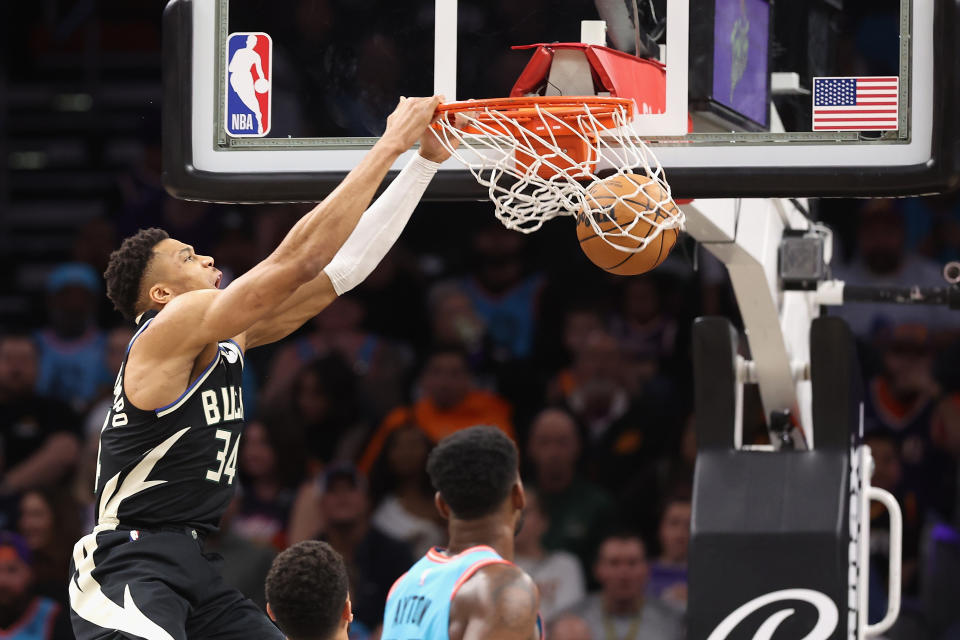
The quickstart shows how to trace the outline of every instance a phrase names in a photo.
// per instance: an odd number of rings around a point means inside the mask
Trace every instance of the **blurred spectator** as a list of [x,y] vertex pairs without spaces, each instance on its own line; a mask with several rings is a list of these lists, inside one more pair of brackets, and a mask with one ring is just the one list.
[[158,109],[145,112],[142,116],[138,133],[138,137],[143,147],[143,152],[138,161],[125,172],[117,177],[117,207],[123,212],[118,216],[119,232],[122,237],[133,234],[140,228],[159,226],[159,205],[168,197],[161,182],[162,164],[161,131],[160,113]]
[[576,306],[569,309],[565,315],[563,333],[563,345],[571,362],[583,348],[594,333],[602,331],[604,327],[602,315],[590,304],[589,306]]
[[274,548],[253,542],[245,536],[238,535],[233,526],[241,506],[241,500],[237,495],[227,508],[222,517],[218,530],[208,536],[204,542],[205,553],[216,553],[224,559],[219,568],[225,582],[251,600],[261,609],[265,609],[266,601],[264,591],[265,580],[276,552]]
[[594,637],[589,626],[584,619],[571,613],[563,613],[550,624],[546,636],[552,640],[593,640]]
[[[586,427],[585,447],[589,463],[588,476],[608,489],[620,491],[642,470],[645,475],[653,472],[650,466],[670,448],[678,430],[671,428],[677,420],[680,405],[667,385],[662,385],[643,397],[637,397],[632,393],[641,391],[643,376],[610,333],[596,330],[588,335],[576,355],[569,376],[556,378],[551,399],[565,402],[579,423]],[[627,385],[632,376],[637,382]]]
[[545,622],[550,623],[557,614],[582,600],[586,594],[583,570],[576,556],[561,550],[549,552],[542,547],[542,539],[549,527],[549,517],[543,509],[536,492],[533,488],[528,487],[526,491],[526,505],[523,524],[515,539],[515,563],[530,575],[536,583],[540,592],[540,612]]
[[294,490],[303,477],[304,461],[302,444],[300,438],[292,437],[285,425],[274,423],[269,425],[262,420],[254,420],[247,424],[241,441],[239,454],[240,490],[235,511],[232,515],[231,527],[234,535],[262,546],[271,546],[278,550],[286,547],[286,531],[295,495]]
[[470,297],[466,294],[460,284],[452,282],[443,282],[432,288],[429,298],[432,335],[435,344],[456,346],[464,351],[469,357],[472,368],[482,370],[490,359],[489,344],[484,319],[479,316]]
[[37,372],[37,351],[35,343],[28,337],[20,335],[0,336],[0,436],[2,443],[0,494],[0,524],[11,529],[15,503],[11,498],[24,489],[59,482],[76,462],[79,448],[77,433],[78,418],[66,405],[57,399],[38,395],[34,390]]
[[[80,227],[74,240],[73,257],[78,262],[91,265],[97,273],[103,273],[107,268],[109,256],[118,245],[117,233],[113,224],[105,218],[98,217],[89,220]],[[104,296],[103,300],[107,300]]]
[[[904,219],[898,201],[890,199],[872,199],[864,201],[858,214],[857,251],[854,259],[846,266],[838,265],[834,268],[835,276],[852,285],[900,287],[921,286],[945,286],[941,266],[917,254],[907,252]],[[869,338],[881,330],[904,324],[917,324],[926,326],[935,331],[957,326],[956,318],[947,307],[886,304],[851,304],[837,307],[836,313],[847,321],[855,335],[861,338]]]
[[630,395],[623,382],[622,360],[623,355],[615,339],[605,331],[594,331],[584,338],[579,349],[574,355],[574,363],[569,372],[556,378],[551,390],[551,400],[565,402],[577,418],[587,429],[587,438],[592,443],[602,439],[614,423],[627,414],[630,408]]
[[392,110],[402,90],[397,81],[403,76],[402,59],[402,45],[384,33],[377,33],[351,45],[349,52],[332,44],[325,56],[332,56],[335,51],[344,58],[340,64],[349,64],[356,72],[356,81],[349,83],[334,83],[325,86],[323,93],[330,120],[343,130],[343,136],[379,136],[384,132],[386,119]]
[[881,371],[868,382],[868,408],[865,429],[887,429],[898,432],[923,431],[928,426],[934,400],[939,394],[939,386],[934,376],[932,347],[927,328],[922,325],[899,325],[880,337],[879,344]]
[[[73,495],[81,507],[83,515],[82,531],[90,531],[96,523],[95,510],[95,486],[99,449],[100,434],[113,401],[113,384],[111,380],[111,384],[101,389],[101,398],[91,406],[83,422],[83,435],[73,485]],[[134,334],[134,327],[125,324],[110,330],[107,334],[104,356],[107,370],[114,379],[119,371],[128,345]]]
[[273,359],[263,394],[265,403],[275,407],[285,402],[288,394],[303,366],[320,358],[338,354],[357,379],[357,393],[363,399],[364,418],[379,418],[403,400],[403,383],[413,359],[410,349],[364,330],[365,309],[355,296],[341,296],[311,321],[309,331],[281,347]]
[[547,392],[551,402],[561,402],[576,384],[573,368],[573,363],[592,335],[604,331],[604,317],[593,302],[575,301],[562,306],[563,322],[557,342],[551,343],[548,339],[542,348],[542,353],[539,357],[542,365],[550,371],[556,371],[550,382]]
[[600,592],[589,596],[571,610],[586,621],[591,629],[602,631],[605,638],[615,638],[671,640],[684,638],[684,627],[680,611],[655,598],[646,596],[649,574],[644,545],[640,538],[628,533],[610,535],[604,539],[598,550],[594,570],[595,576],[601,587]]
[[389,413],[375,432],[360,459],[360,468],[365,472],[372,468],[373,463],[379,455],[389,434],[404,425],[413,424],[420,428],[434,443],[453,432],[475,425],[490,425],[498,427],[513,438],[514,432],[511,420],[511,407],[504,399],[494,393],[476,388],[475,383],[466,354],[457,348],[440,346],[427,357],[419,383],[419,399],[411,406],[398,407]]
[[31,566],[31,553],[22,537],[7,531],[0,531],[0,636],[18,640],[73,640],[74,636],[67,610],[57,602],[45,597],[36,595],[33,589],[33,572]]
[[957,606],[956,594],[960,592],[960,528],[942,523],[938,523],[931,528],[923,545],[924,553],[924,569],[921,573],[923,583],[921,591],[925,626],[931,637],[941,640],[955,640],[960,637],[960,610]]
[[960,259],[960,198],[957,191],[948,193],[920,198],[905,199],[902,203],[906,215],[907,243],[910,248],[918,251],[939,263]]
[[[96,520],[94,511],[96,470],[98,461],[100,434],[113,401],[113,381],[100,389],[100,399],[91,406],[83,421],[82,439],[74,480],[74,497],[82,507],[84,518],[82,530],[86,531],[92,529]],[[134,327],[125,324],[110,330],[107,334],[104,356],[107,370],[114,380],[119,371],[128,345],[134,334]]]
[[623,352],[632,359],[636,367],[643,368],[638,377],[647,381],[658,374],[661,361],[671,358],[675,352],[678,329],[676,320],[668,315],[663,308],[657,279],[652,275],[646,275],[641,277],[631,278],[624,284],[621,311],[611,319],[611,332]]
[[64,576],[68,575],[74,542],[81,537],[81,517],[80,506],[67,489],[48,487],[26,491],[21,498],[18,529],[32,552],[32,563],[35,591],[66,605],[68,601],[67,586]]
[[664,455],[651,465],[644,464],[636,465],[629,477],[624,480],[617,499],[622,515],[620,524],[639,533],[644,540],[654,540],[660,537],[660,522],[663,515],[664,501],[674,496],[691,496],[697,451],[693,413],[685,421],[672,455]]
[[127,348],[135,332],[133,327],[125,324],[110,330],[107,334],[105,343],[104,356],[105,369],[110,375],[108,384],[103,385],[99,391],[101,398],[91,406],[86,415],[83,431],[86,438],[93,436],[98,437],[113,401],[113,385],[125,356]]
[[956,460],[960,460],[960,392],[954,391],[943,396],[936,405],[932,422],[931,435],[933,442],[942,450]]
[[690,412],[683,424],[683,429],[679,441],[676,455],[666,461],[658,471],[660,486],[685,490],[689,493],[692,489],[693,475],[697,452],[697,445],[694,414]]
[[[863,442],[870,447],[874,463],[874,471],[871,481],[872,485],[888,491],[897,499],[903,516],[902,563],[902,579],[904,594],[916,595],[916,575],[921,518],[918,509],[916,495],[912,492],[905,494],[902,485],[902,466],[900,462],[896,440],[887,432],[882,431],[868,434]],[[869,602],[868,621],[876,624],[887,612],[887,597],[890,533],[888,512],[880,503],[870,502],[870,547]]]
[[577,473],[577,464],[580,454],[580,439],[576,424],[571,416],[561,409],[546,409],[537,416],[531,425],[527,451],[532,467],[532,478],[544,511],[548,515],[549,526],[542,538],[543,547],[550,550],[566,550],[576,554],[584,567],[588,567],[601,534],[613,519],[614,502],[603,490],[584,479]]
[[256,245],[252,236],[251,221],[239,211],[235,210],[222,211],[217,220],[217,235],[211,255],[216,256],[217,267],[224,273],[220,286],[224,287],[254,266],[259,262],[256,250]]
[[351,465],[335,465],[325,472],[321,480],[319,507],[323,527],[316,537],[330,544],[343,558],[347,568],[355,618],[369,629],[375,629],[382,621],[383,605],[391,586],[415,561],[408,545],[380,531],[370,523],[369,500],[365,479]]
[[[367,311],[364,325],[372,332],[390,340],[395,344],[408,343],[421,348],[429,344],[430,328],[426,298],[418,262],[419,257],[406,248],[401,240],[390,251],[356,291],[357,296]],[[403,313],[397,313],[397,309],[403,309]]]
[[314,472],[323,465],[332,461],[353,459],[360,447],[367,430],[361,421],[356,378],[339,354],[331,353],[306,364],[297,369],[286,405],[274,405],[276,411],[291,428],[301,430],[305,441],[305,452],[308,458],[310,473]]
[[371,474],[371,492],[375,508],[372,519],[373,525],[389,535],[408,544],[416,557],[422,556],[432,547],[445,545],[447,537],[446,529],[434,503],[434,491],[426,470],[426,460],[433,443],[416,427],[411,425],[399,428],[389,435]]
[[537,306],[544,279],[539,275],[525,276],[523,259],[526,239],[523,235],[507,229],[499,224],[490,224],[475,233],[472,239],[474,265],[471,275],[463,280],[463,288],[477,312],[483,319],[494,348],[494,359],[501,361],[524,359],[531,355],[537,318]]
[[690,499],[685,496],[676,496],[667,501],[660,519],[658,535],[661,553],[657,559],[650,563],[650,579],[647,592],[650,596],[668,601],[682,607],[686,607],[687,597],[687,575],[688,549],[690,537],[691,505]]
[[36,333],[40,350],[40,363],[37,384],[37,393],[56,397],[68,403],[78,412],[85,411],[94,400],[102,385],[112,382],[104,362],[105,334],[97,326],[97,310],[101,285],[100,278],[90,265],[79,263],[66,263],[57,267],[49,276],[47,282],[47,304],[48,326]]
[[952,513],[956,482],[956,463],[933,443],[932,424],[935,398],[939,395],[939,386],[933,375],[933,351],[927,329],[918,325],[902,325],[893,329],[880,340],[881,371],[870,380],[865,400],[864,425],[866,432],[884,431],[892,435],[897,443],[898,454],[903,468],[903,488],[922,497],[921,511],[932,507],[942,514]]

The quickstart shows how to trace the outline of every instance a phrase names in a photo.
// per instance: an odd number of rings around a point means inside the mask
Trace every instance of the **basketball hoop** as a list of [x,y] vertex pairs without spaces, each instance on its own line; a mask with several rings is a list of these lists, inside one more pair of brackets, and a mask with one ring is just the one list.
[[[595,233],[613,247],[630,254],[644,250],[664,229],[683,229],[683,217],[672,198],[659,161],[630,126],[635,108],[633,99],[592,96],[539,97],[535,96],[461,101],[440,105],[434,128],[436,137],[488,192],[498,218],[507,228],[525,233],[536,231],[549,219],[569,214],[592,226]],[[655,181],[659,189],[643,189],[639,183],[634,193],[609,193],[610,197],[596,198],[598,191],[605,196],[603,181],[595,172],[599,164],[613,168],[612,176],[640,173],[646,186]],[[611,225],[609,213],[616,208],[620,214],[625,207],[634,213],[634,221],[624,224],[621,218]],[[636,243],[619,241],[635,227],[646,230],[643,235],[635,235]],[[650,193],[663,194],[651,200]]]

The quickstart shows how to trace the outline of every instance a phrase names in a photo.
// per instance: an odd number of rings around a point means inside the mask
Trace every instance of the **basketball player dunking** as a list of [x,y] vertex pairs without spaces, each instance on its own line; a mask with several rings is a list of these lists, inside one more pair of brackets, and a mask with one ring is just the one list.
[[[114,387],[114,402],[102,429],[97,469],[97,525],[75,545],[69,590],[73,627],[78,640],[133,638],[153,640],[241,640],[284,638],[252,602],[226,586],[203,551],[203,536],[215,528],[234,491],[238,448],[244,417],[241,383],[244,351],[288,335],[369,274],[397,238],[438,166],[448,155],[427,129],[441,97],[404,99],[387,121],[386,132],[364,159],[325,200],[298,221],[271,255],[220,291],[220,275],[212,260],[158,229],[141,230],[112,255],[105,275],[109,297],[125,316],[136,319],[138,329],[127,350]],[[390,166],[420,137],[421,149],[369,210],[368,205]]]
[[519,475],[517,449],[509,438],[495,427],[471,427],[444,438],[430,454],[427,465],[428,473],[436,490],[436,506],[448,522],[449,544],[446,549],[433,548],[397,581],[387,596],[381,640],[537,640],[543,636],[538,614],[539,592],[531,578],[513,563],[515,534],[521,523],[525,499]]

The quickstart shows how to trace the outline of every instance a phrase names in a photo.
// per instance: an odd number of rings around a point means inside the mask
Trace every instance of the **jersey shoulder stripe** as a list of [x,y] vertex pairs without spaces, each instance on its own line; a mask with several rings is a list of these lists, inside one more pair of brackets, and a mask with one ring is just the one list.
[[217,351],[212,360],[194,382],[192,382],[182,394],[175,400],[171,403],[163,407],[158,408],[155,410],[157,417],[162,417],[175,411],[192,397],[193,393],[199,388],[208,377],[220,360],[221,354],[219,345]]

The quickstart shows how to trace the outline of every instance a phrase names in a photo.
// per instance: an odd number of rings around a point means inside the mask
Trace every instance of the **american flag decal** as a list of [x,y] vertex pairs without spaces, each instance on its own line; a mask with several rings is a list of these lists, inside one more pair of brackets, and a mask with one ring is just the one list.
[[899,77],[814,77],[813,82],[813,115],[812,130],[818,131],[869,130],[896,130],[898,126]]

